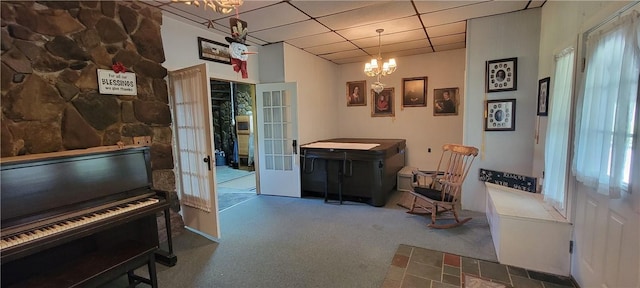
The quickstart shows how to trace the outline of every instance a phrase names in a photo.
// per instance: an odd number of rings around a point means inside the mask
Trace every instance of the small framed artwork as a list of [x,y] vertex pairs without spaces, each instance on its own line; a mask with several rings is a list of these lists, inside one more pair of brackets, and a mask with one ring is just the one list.
[[457,88],[448,88],[434,89],[434,96],[433,94],[434,102],[433,115],[435,116],[458,115],[458,100],[459,96],[458,93],[459,89]]
[[538,92],[538,102],[537,115],[542,116],[547,116],[548,114],[549,89],[550,77],[547,77],[540,80],[539,79]]
[[371,116],[374,117],[388,117],[386,116],[394,117],[394,88],[392,87],[390,88],[385,88],[379,93],[374,92],[376,91],[371,90],[372,99],[372,103]]
[[496,92],[517,90],[517,58],[509,58],[505,59],[486,61],[486,92]]
[[487,104],[486,108],[487,116],[485,122],[485,131],[515,131],[516,99],[501,99],[499,100],[487,100]]
[[218,42],[201,37],[197,37],[198,41],[198,45],[199,59],[207,60],[227,64],[231,64],[231,60],[228,48],[229,48],[229,45]]
[[426,100],[427,90],[427,77],[416,77],[414,78],[403,78],[402,81],[403,85],[402,92],[403,97],[402,100],[402,107],[423,107],[427,106]]
[[366,106],[366,80],[360,81],[346,82],[346,94],[347,106]]

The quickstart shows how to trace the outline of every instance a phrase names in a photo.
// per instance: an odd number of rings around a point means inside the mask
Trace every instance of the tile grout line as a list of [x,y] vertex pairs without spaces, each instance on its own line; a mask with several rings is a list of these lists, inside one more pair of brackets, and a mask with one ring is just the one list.
[[404,282],[408,268],[410,261],[411,263],[411,258],[415,249],[416,248],[412,246],[411,249],[410,255],[409,255],[407,263],[404,269],[403,274],[401,278],[400,285],[398,288],[402,287],[402,285]]
[[465,283],[464,283],[463,279],[462,270],[462,256],[456,254],[457,258],[458,256],[459,275],[460,283],[460,287],[463,288]]
[[511,273],[511,268],[510,270],[509,266],[506,266],[507,272],[509,276],[510,284],[513,288],[514,286],[513,275]]
[[445,252],[442,252],[442,259],[441,259],[442,261],[440,269],[441,268],[440,278],[441,276],[440,282],[443,283],[444,283],[444,268],[445,262],[444,264],[445,256]]

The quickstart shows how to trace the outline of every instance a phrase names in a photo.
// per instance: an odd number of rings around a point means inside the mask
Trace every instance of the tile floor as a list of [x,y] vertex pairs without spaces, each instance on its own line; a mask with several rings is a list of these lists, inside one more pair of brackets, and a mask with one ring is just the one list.
[[241,169],[235,169],[228,166],[216,166],[217,193],[218,195],[218,210],[222,211],[235,205],[257,196],[255,188],[256,186],[255,172],[248,169],[250,167],[241,166]]
[[441,288],[463,287],[467,288],[484,287],[506,288],[510,287],[519,288],[561,288],[576,287],[571,278],[533,271],[488,261],[475,259],[437,251],[401,244],[395,254],[383,284],[381,288],[411,288],[415,287],[430,288]]

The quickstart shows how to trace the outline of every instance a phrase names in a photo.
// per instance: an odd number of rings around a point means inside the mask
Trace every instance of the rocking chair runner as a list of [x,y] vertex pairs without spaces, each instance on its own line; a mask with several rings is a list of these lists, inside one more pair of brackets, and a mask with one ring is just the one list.
[[[462,185],[474,160],[478,153],[478,149],[474,147],[455,144],[444,144],[443,150],[437,170],[433,173],[426,173],[415,170],[412,172],[413,176],[413,181],[410,193],[413,196],[411,208],[407,213],[416,214],[431,214],[431,222],[427,227],[438,228],[450,228],[458,226],[468,222],[471,218],[460,220],[456,208],[459,203]],[[447,218],[438,218],[438,213],[452,211],[455,222],[447,224],[437,224],[435,220]]]

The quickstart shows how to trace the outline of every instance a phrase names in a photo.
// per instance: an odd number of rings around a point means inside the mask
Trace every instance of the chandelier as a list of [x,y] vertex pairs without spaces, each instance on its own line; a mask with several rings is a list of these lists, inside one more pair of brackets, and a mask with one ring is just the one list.
[[377,29],[376,31],[378,34],[379,41],[378,52],[377,58],[373,59],[368,63],[365,64],[364,73],[368,76],[372,77],[377,76],[377,81],[371,85],[372,89],[377,93],[380,93],[384,88],[384,84],[380,82],[380,77],[388,75],[396,71],[397,66],[394,58],[388,59],[388,62],[383,62],[381,55],[381,34],[385,29]]
[[235,9],[243,4],[244,0],[185,0],[172,0],[172,2],[180,2],[184,3],[188,5],[193,5],[197,7],[201,7],[201,4],[205,10],[208,6],[213,10],[219,13],[225,14],[229,13]]

